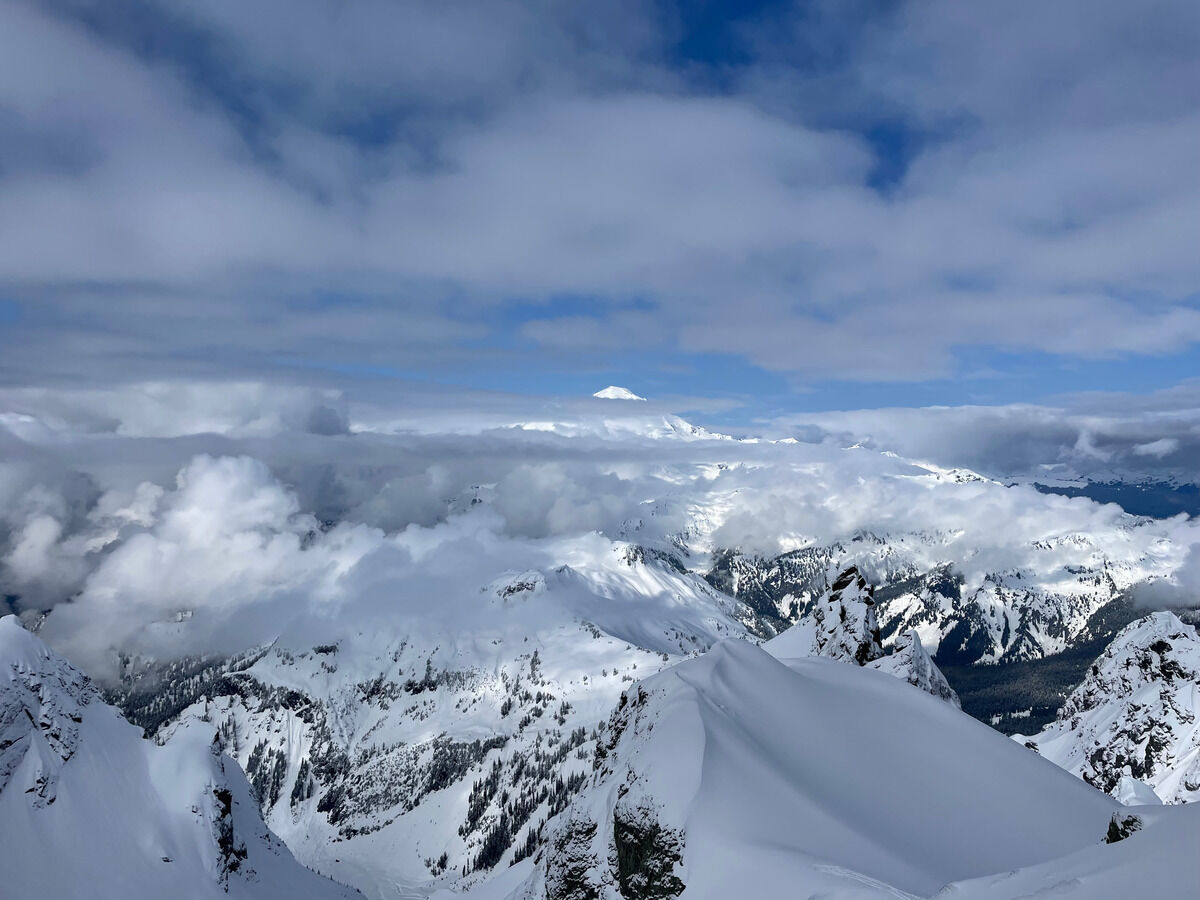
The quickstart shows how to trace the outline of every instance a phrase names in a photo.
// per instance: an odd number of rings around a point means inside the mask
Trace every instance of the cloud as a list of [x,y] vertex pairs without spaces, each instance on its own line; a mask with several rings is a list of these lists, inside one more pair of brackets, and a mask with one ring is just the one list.
[[1133,599],[1141,606],[1152,609],[1193,608],[1200,604],[1200,543],[1190,546],[1181,564],[1168,576],[1153,579],[1138,585],[1133,592]]
[[[107,396],[108,410],[156,426],[137,436],[119,419],[99,430],[81,398],[21,394],[29,412],[14,420],[24,438],[0,427],[0,590],[27,612],[46,611],[45,636],[99,676],[111,675],[116,650],[169,658],[185,653],[230,652],[292,630],[306,635],[375,616],[433,616],[431,596],[467,615],[481,588],[506,571],[587,564],[619,539],[672,549],[682,535],[693,551],[688,563],[703,570],[706,551],[724,545],[765,553],[839,541],[859,550],[863,566],[881,566],[865,533],[910,535],[905,546],[926,566],[950,563],[973,585],[990,572],[1024,572],[1038,580],[1075,579],[1068,567],[1109,562],[1122,587],[1152,581],[1177,593],[1189,576],[1188,550],[1200,542],[1197,519],[1137,521],[1116,507],[988,481],[960,482],[874,445],[850,449],[844,435],[826,429],[803,443],[741,442],[663,426],[663,413],[653,400],[628,406],[588,398],[540,407],[537,429],[492,425],[416,431],[380,428],[379,409],[345,403],[348,431],[332,434],[309,430],[292,391],[228,391],[224,410],[217,390],[195,385],[166,395],[200,402],[199,410],[167,420],[145,414],[145,391]],[[979,440],[1001,415],[1037,439],[1062,413],[1044,410],[1045,428],[1028,428],[1032,410],[965,411],[961,422],[937,410],[917,412],[914,442],[943,436],[943,448],[970,449],[947,423]],[[533,412],[527,399],[493,407],[491,423]],[[224,433],[162,435],[187,423],[221,423]],[[1119,460],[1112,432],[1088,419],[1088,433]],[[1066,420],[1062,446],[1072,453],[1077,439]],[[52,406],[56,417],[37,419],[35,400]],[[463,404],[454,413],[465,424],[471,407]]]
[[780,416],[766,430],[772,435],[783,436],[815,428],[846,443],[859,443],[946,466],[962,466],[998,478],[1034,479],[1044,481],[1087,479],[1161,480],[1188,483],[1198,478],[1192,461],[1200,451],[1200,398],[1195,385],[1186,384],[1144,395],[1101,393],[1059,397],[1059,405],[1014,404],[1010,405],[874,409]]
[[[866,410],[776,418],[773,435],[804,435],[804,445],[709,440],[672,416],[729,390],[718,356],[787,374],[790,383],[948,379],[1002,352],[1043,354],[1057,361],[1182,353],[1200,344],[1197,145],[1200,12],[1184,0],[985,5],[938,0],[881,5],[822,2],[779,9],[725,31],[736,56],[689,55],[688,16],[653,2],[538,8],[518,3],[109,3],[67,2],[0,6],[0,579],[25,610],[50,610],[46,632],[97,667],[115,645],[167,654],[223,647],[367,597],[418,602],[412,583],[464,589],[454,570],[469,559],[471,578],[511,560],[551,562],[565,540],[668,540],[679,532],[766,552],[880,528],[938,533],[934,546],[966,570],[1053,566],[1135,545],[1129,578],[1170,575],[1196,540],[1190,520],[1131,525],[1118,508],[987,483],[956,484],[911,464],[912,459],[1028,481],[1129,473],[1190,481],[1200,445],[1195,384],[1142,396],[1092,395],[1010,406]],[[594,368],[601,388],[631,354],[644,366],[692,365],[695,399],[653,397],[633,413],[593,399],[437,387],[431,380],[496,384]]]
[[[303,380],[297,369],[363,367],[439,375],[470,363],[493,369],[535,354],[550,365],[652,345],[683,354],[734,353],[759,366],[808,378],[919,380],[956,374],[973,347],[1089,358],[1182,352],[1200,341],[1195,248],[1200,187],[1191,149],[1200,130],[1194,96],[1200,23],[1192,3],[1158,1],[1150,14],[1119,3],[1007,4],[1004,13],[947,2],[897,4],[888,10],[833,3],[741,23],[733,39],[745,57],[679,63],[682,18],[641,2],[548,12],[517,4],[364,3],[348,11],[317,0],[276,9],[225,4],[108,4],[6,5],[0,23],[0,135],[6,148],[0,190],[0,291],[21,313],[5,326],[3,378],[10,384],[69,384],[218,376]],[[545,311],[509,329],[512,304]],[[583,318],[562,297],[594,297],[595,309]],[[901,135],[904,152],[879,144],[882,125]],[[898,173],[886,186],[875,182],[881,165]]]
[[1161,438],[1154,441],[1133,445],[1132,454],[1139,456],[1148,456],[1160,459],[1179,450],[1181,442],[1176,438]]

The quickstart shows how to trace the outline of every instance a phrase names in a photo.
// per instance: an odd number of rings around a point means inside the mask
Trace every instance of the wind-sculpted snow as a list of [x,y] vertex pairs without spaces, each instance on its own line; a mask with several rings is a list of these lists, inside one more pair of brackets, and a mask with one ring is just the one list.
[[1014,736],[1019,742],[1030,742],[1042,755],[1103,790],[1118,796],[1128,776],[1146,783],[1164,802],[1200,801],[1200,651],[1200,640],[1195,629],[1170,612],[1157,612],[1126,627],[1092,665],[1087,677],[1068,697],[1056,721],[1034,737]]
[[265,828],[244,775],[212,744],[212,728],[191,727],[164,748],[145,740],[112,707],[105,705],[86,677],[7,616],[0,620],[0,822],[4,822],[4,839],[0,841],[0,877],[5,897],[88,897],[100,900],[147,900],[170,896],[259,898],[265,900],[301,897],[349,900],[356,893],[299,866],[279,839]]
[[682,662],[629,688],[601,734],[590,785],[554,825],[527,881],[509,894],[507,885],[493,894],[526,900],[618,900],[622,898],[701,898],[811,896],[852,897],[928,896],[950,881],[1031,865],[1099,842],[1117,803],[945,704],[880,673],[826,659],[797,660],[787,667],[746,642],[723,642],[699,658]]
[[1126,838],[1113,844],[1097,842],[1062,858],[1018,870],[951,885],[937,895],[938,900],[1012,900],[1016,898],[1054,898],[1058,900],[1126,900],[1143,897],[1158,900],[1192,900],[1200,883],[1200,855],[1194,851],[1200,839],[1200,806],[1129,810],[1139,822],[1137,830]]

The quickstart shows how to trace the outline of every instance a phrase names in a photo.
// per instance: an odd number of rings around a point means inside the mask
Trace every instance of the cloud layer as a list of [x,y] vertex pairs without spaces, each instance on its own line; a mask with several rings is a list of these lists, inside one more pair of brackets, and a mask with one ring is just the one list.
[[[669,548],[686,540],[697,568],[714,546],[772,553],[807,545],[852,541],[863,532],[904,536],[906,550],[928,567],[950,562],[973,585],[992,572],[1026,572],[1039,581],[1075,578],[1066,567],[1107,563],[1121,585],[1155,584],[1138,596],[1152,603],[1192,602],[1198,520],[1137,521],[1118,508],[923,468],[880,446],[854,446],[846,434],[810,426],[804,442],[739,441],[704,432],[647,403],[586,398],[531,412],[497,405],[481,424],[460,406],[458,427],[402,429],[369,405],[361,414],[341,397],[258,386],[192,385],[171,392],[156,384],[126,393],[104,391],[96,399],[18,392],[25,411],[0,418],[0,590],[24,612],[46,611],[45,636],[99,675],[110,673],[116,649],[168,656],[189,652],[237,650],[293,627],[423,609],[430,595],[464,603],[504,572],[557,566],[620,539]],[[312,410],[342,408],[339,429],[312,428]],[[990,427],[987,417],[967,409],[959,433],[972,434]],[[196,399],[169,417],[162,396]],[[933,430],[948,435],[949,411],[932,411]],[[970,442],[949,440],[941,447],[971,451]],[[1126,448],[1147,443],[1140,433],[1125,440]],[[1094,436],[1093,453],[1112,440]],[[189,432],[197,421],[217,430]]]
[[691,52],[693,22],[667,5],[624,2],[590,10],[505,4],[357,3],[350,8],[320,0],[278,4],[63,1],[49,4],[6,3],[0,14],[0,294],[7,303],[2,378],[22,384],[253,374],[352,365],[437,373],[525,358],[606,357],[618,350],[730,354],[801,379],[922,380],[961,372],[976,347],[1085,358],[1183,352],[1200,340],[1198,233],[1200,113],[1190,86],[1200,80],[1200,15],[1190,2],[1009,3],[995,10],[943,0],[888,5],[813,2],[717,26],[724,54]]

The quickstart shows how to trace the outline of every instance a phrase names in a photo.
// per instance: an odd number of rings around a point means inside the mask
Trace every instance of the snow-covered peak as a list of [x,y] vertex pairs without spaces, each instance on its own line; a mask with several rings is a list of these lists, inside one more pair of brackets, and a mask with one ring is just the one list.
[[860,666],[884,656],[879,627],[875,613],[872,589],[858,569],[852,566],[841,572],[825,595],[818,599],[807,616],[795,625],[767,643],[766,650],[778,658],[822,657],[853,662]]
[[615,400],[646,401],[646,398],[637,394],[625,387],[610,385],[594,393],[593,397],[601,399]]
[[900,635],[895,642],[893,653],[869,663],[871,667],[899,678],[957,707],[961,705],[958,696],[923,646],[918,631],[910,629]]
[[0,617],[0,791],[4,791],[14,773],[23,766],[30,774],[30,802],[40,808],[55,802],[59,771],[76,752],[83,710],[95,697],[95,691],[85,676],[66,661],[54,654],[37,638],[22,627],[15,615]]
[[214,727],[199,722],[165,748],[150,742],[101,699],[85,676],[24,629],[13,615],[0,619],[0,814],[5,836],[0,843],[0,865],[6,897],[48,897],[145,898],[165,896],[267,898],[302,896],[322,900],[348,900],[356,894],[301,867],[279,840],[265,828],[249,785],[238,767],[214,750]]
[[925,649],[916,630],[909,629],[895,641],[892,654],[886,655],[882,646],[872,588],[857,568],[852,566],[842,571],[827,592],[813,604],[811,611],[798,623],[763,645],[765,650],[780,660],[822,657],[869,667],[901,679],[957,707],[960,700]]
[[1031,742],[1042,755],[1105,791],[1117,794],[1124,776],[1131,776],[1151,786],[1159,797],[1168,802],[1200,801],[1200,635],[1172,612],[1156,612],[1125,627],[1092,665],[1084,680],[1067,699],[1056,721],[1034,737],[1015,735],[1015,740]]
[[[1093,844],[1102,836],[1117,804],[951,708],[878,673],[824,659],[805,659],[787,667],[750,643],[729,641],[629,688],[603,732],[591,785],[554,824],[535,870],[516,891],[504,884],[495,895],[532,900],[565,897],[674,897],[686,889],[687,898],[818,896],[865,897],[928,896],[948,881],[1025,866]],[[913,810],[921,810],[921,828],[912,827]]]

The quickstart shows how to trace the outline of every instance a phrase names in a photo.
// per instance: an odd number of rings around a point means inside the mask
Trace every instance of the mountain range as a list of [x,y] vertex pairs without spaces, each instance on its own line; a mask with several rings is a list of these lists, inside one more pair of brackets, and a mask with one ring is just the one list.
[[[616,394],[595,401],[622,409],[589,421],[527,422],[494,438],[540,454],[567,443],[628,461],[588,478],[625,502],[599,512],[611,525],[587,531],[574,523],[597,512],[564,463],[550,463],[551,484],[481,480],[446,493],[439,521],[387,531],[356,520],[312,517],[267,466],[241,458],[197,458],[180,471],[174,490],[145,483],[129,498],[102,500],[53,550],[63,560],[82,546],[93,570],[76,596],[47,609],[5,619],[2,767],[4,815],[30,837],[4,847],[21,884],[67,893],[84,869],[52,864],[116,809],[123,825],[104,836],[138,852],[105,850],[99,878],[119,896],[156,896],[176,879],[244,896],[309,896],[543,898],[726,896],[738,885],[766,898],[795,883],[832,896],[1003,896],[1007,889],[1040,890],[1067,871],[1110,871],[1107,881],[1070,874],[1077,896],[1098,896],[1127,877],[1153,880],[1162,849],[1192,839],[1197,756],[1198,640],[1186,608],[1147,615],[1142,590],[1174,586],[1188,564],[1176,541],[1193,526],[1187,519],[1159,520],[863,448],[742,440],[705,431]],[[165,580],[123,581],[133,553],[139,566],[171,558]],[[94,683],[38,638],[95,661]],[[199,592],[211,569],[221,570],[223,594]],[[390,478],[384,466],[353,471],[357,479]],[[188,553],[207,563],[179,580]],[[126,775],[99,779],[92,758]],[[96,642],[68,622],[95,623]],[[221,623],[221,642],[200,638]]]

